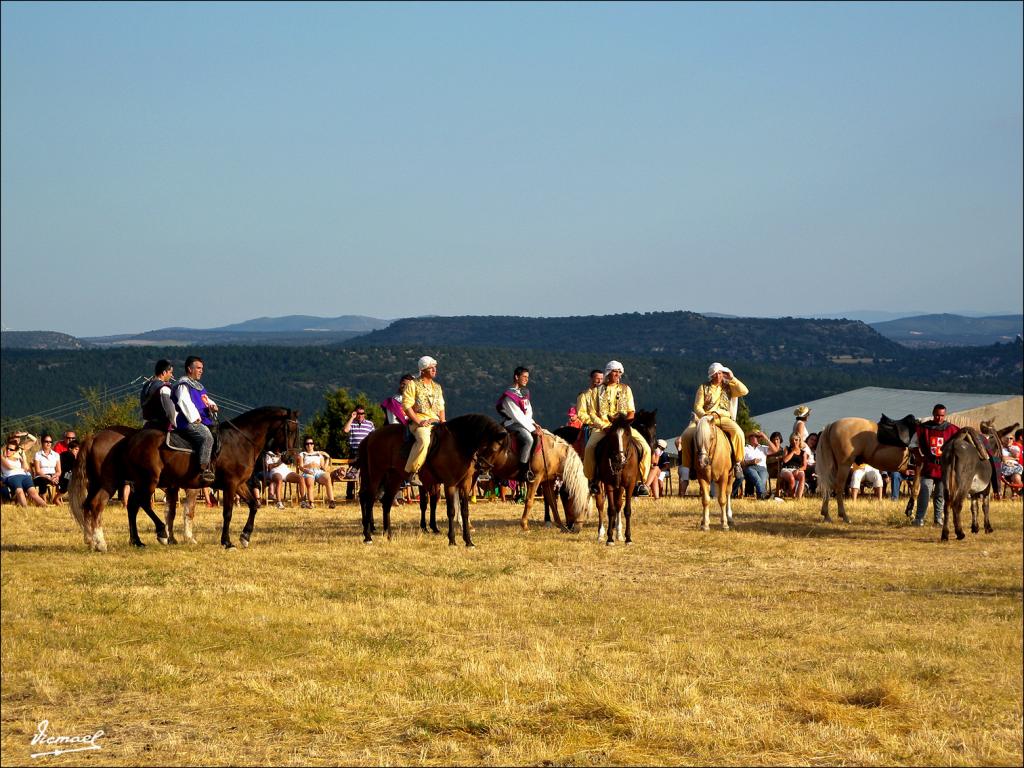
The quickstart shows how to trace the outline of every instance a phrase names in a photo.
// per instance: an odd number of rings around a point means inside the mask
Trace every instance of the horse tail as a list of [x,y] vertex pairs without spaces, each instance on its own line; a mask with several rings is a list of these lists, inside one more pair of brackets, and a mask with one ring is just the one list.
[[818,480],[818,487],[821,491],[823,497],[826,498],[832,493],[836,470],[836,461],[831,443],[832,423],[829,423],[820,431],[815,453],[815,469]]
[[589,501],[590,497],[588,483],[584,471],[582,462],[575,450],[567,443],[559,438],[555,440],[564,444],[564,455],[562,473],[564,486],[568,494],[569,500],[574,512],[574,519],[581,524],[589,511]]
[[87,534],[84,513],[84,504],[88,490],[88,473],[87,466],[94,439],[94,435],[88,435],[82,443],[72,474],[69,485],[70,507],[72,515],[84,534]]

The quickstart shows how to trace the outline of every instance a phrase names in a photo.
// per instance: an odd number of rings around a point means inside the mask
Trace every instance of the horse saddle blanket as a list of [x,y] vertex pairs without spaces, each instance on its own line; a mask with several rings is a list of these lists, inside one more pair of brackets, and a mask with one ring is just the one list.
[[900,420],[894,420],[882,414],[878,423],[878,441],[882,444],[897,447],[908,448],[915,433],[917,422],[916,418],[909,414]]
[[[511,448],[514,453],[518,454],[520,447],[520,438],[519,434],[513,431],[506,429],[509,435]],[[535,455],[542,451],[542,441],[535,439],[532,453]],[[550,434],[547,430],[543,430],[546,434]]]
[[192,444],[176,431],[168,431],[163,445],[170,450],[191,453],[193,450]]

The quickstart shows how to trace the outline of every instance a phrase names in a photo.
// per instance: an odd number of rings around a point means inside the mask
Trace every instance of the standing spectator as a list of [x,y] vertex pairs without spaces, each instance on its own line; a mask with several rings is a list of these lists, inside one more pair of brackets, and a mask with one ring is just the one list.
[[656,500],[662,496],[662,482],[663,472],[666,476],[670,466],[670,460],[668,454],[664,451],[667,447],[667,442],[662,439],[657,439],[655,448],[652,453],[652,465],[647,480],[647,484],[652,498]]
[[945,490],[942,477],[941,458],[943,445],[949,441],[959,430],[957,426],[946,421],[947,414],[945,405],[936,404],[933,409],[933,419],[918,424],[917,431],[918,443],[916,461],[920,475],[920,491],[918,496],[916,514],[913,525],[923,526],[929,500],[933,503],[934,524],[941,525],[944,520]]
[[808,435],[807,420],[811,410],[808,406],[802,405],[793,410],[796,418],[793,428],[792,433],[799,436],[802,443],[806,443]]
[[40,496],[34,485],[25,460],[20,451],[19,438],[16,433],[8,438],[5,444],[3,455],[0,459],[2,467],[2,478],[5,486],[10,490],[19,506],[27,507],[29,501],[36,506],[46,507],[46,503]]
[[[53,437],[49,434],[43,434],[41,443],[43,448],[36,452],[33,460],[34,472],[33,483],[42,496],[50,486],[56,490],[59,485],[61,473],[61,465],[60,454],[53,450]],[[56,498],[52,503],[56,505]]]
[[[680,460],[677,470],[678,475],[679,497],[685,496],[689,480],[689,467],[684,466]],[[676,437],[674,441],[677,453],[681,458],[681,437]]]
[[77,442],[77,438],[75,430],[65,430],[62,440],[57,442],[54,446],[54,449],[58,454],[62,454],[68,450],[72,441]]
[[399,424],[404,425],[408,423],[408,415],[406,414],[402,404],[402,399],[405,389],[415,378],[410,374],[406,374],[401,377],[398,387],[398,393],[386,399],[379,404],[385,414],[386,421],[387,425]]
[[[350,458],[354,461],[358,454],[359,445],[375,428],[373,422],[366,418],[365,407],[357,406],[342,429],[349,437],[349,448]],[[346,485],[346,501],[354,500],[355,480],[347,480]]]
[[760,444],[761,438],[767,437],[762,431],[748,433],[741,464],[743,472],[742,477],[750,486],[758,499],[766,499],[768,495],[766,490],[768,481],[767,460],[767,454],[765,450]]

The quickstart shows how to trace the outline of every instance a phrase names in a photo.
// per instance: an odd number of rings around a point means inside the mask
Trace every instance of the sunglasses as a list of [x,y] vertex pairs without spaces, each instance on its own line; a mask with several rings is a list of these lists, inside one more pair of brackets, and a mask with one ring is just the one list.
[[41,442],[45,445],[46,444],[52,444],[53,441],[51,440],[44,440]]

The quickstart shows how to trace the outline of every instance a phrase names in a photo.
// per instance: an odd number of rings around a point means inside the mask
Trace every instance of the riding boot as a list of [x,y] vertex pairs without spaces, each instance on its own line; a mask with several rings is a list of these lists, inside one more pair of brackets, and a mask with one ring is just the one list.
[[530,469],[528,462],[519,462],[519,470],[517,479],[521,482],[530,482],[535,478],[534,474]]
[[211,483],[215,481],[216,478],[213,470],[208,463],[207,465],[201,466],[201,480],[207,483]]
[[600,489],[598,481],[592,480],[589,485],[589,491],[591,495],[597,495],[600,493]]
[[410,476],[408,480],[409,484],[413,486],[422,486],[422,483],[418,475],[418,472],[413,472]]

